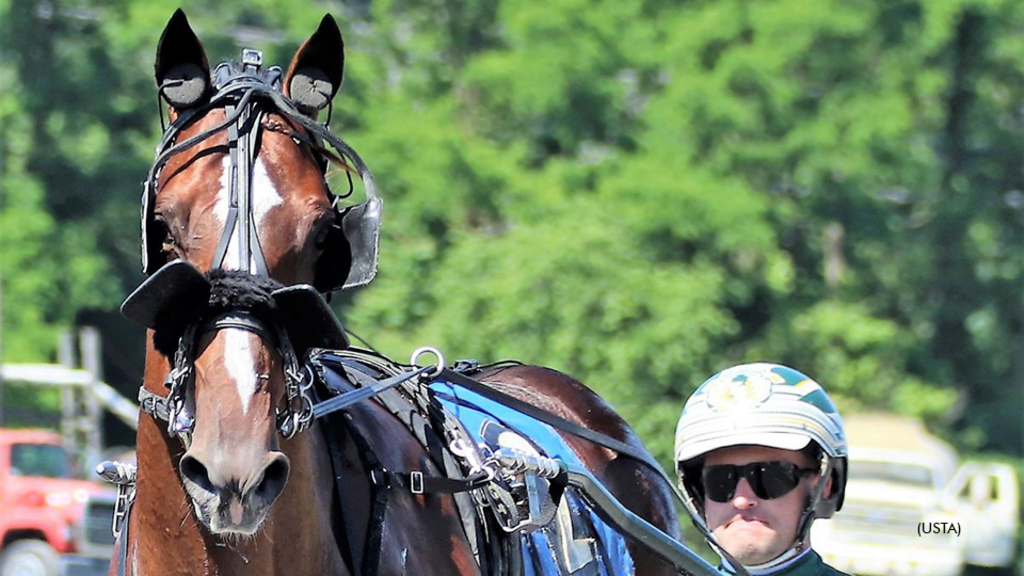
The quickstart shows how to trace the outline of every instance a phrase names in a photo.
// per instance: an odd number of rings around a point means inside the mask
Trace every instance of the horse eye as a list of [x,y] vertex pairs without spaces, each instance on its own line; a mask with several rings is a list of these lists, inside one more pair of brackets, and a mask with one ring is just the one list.
[[179,245],[176,239],[171,232],[171,229],[163,216],[159,214],[155,215],[152,223],[155,228],[154,233],[154,237],[158,238],[162,238],[161,243],[163,251],[167,253],[175,252]]
[[328,238],[333,227],[333,223],[325,222],[323,225],[319,226],[314,239],[314,246],[319,250],[323,250],[327,243]]

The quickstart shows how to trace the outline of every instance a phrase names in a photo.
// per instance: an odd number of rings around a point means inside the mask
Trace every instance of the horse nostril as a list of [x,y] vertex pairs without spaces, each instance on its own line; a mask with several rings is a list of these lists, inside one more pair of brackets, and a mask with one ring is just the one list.
[[282,492],[287,482],[289,475],[290,465],[287,457],[281,454],[274,458],[268,466],[264,470],[262,478],[252,490],[252,496],[269,504],[273,502]]
[[198,459],[186,454],[182,458],[179,465],[181,476],[188,480],[207,492],[216,492],[207,469]]

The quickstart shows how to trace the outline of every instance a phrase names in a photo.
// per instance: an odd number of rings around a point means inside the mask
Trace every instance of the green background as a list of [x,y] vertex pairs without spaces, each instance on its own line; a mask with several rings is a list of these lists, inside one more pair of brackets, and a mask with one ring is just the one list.
[[[370,287],[335,295],[334,305],[350,329],[401,361],[418,345],[438,345],[449,358],[516,359],[564,370],[599,391],[633,424],[658,458],[669,464],[674,424],[687,394],[712,373],[737,362],[767,360],[793,365],[823,383],[842,411],[885,410],[917,416],[961,450],[1020,464],[1024,432],[1024,3],[1015,0],[843,1],[402,0],[348,1],[225,0],[182,4],[213,63],[237,57],[240,46],[263,49],[268,62],[284,66],[326,12],[336,16],[346,41],[346,80],[334,104],[333,127],[373,168],[386,201],[380,276]],[[130,396],[141,372],[142,334],[115,315],[119,302],[142,278],[139,267],[138,197],[160,130],[152,68],[158,35],[178,4],[160,1],[0,0],[0,274],[3,362],[53,361],[59,332],[76,324],[97,324],[104,332],[106,377]],[[7,411],[28,410],[40,400],[11,390]]]

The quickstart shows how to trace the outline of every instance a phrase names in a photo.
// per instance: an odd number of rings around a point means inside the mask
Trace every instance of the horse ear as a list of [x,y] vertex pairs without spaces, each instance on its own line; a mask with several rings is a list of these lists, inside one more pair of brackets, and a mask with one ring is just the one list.
[[298,50],[293,58],[284,82],[284,94],[292,99],[303,113],[313,116],[328,105],[341,86],[344,66],[344,46],[341,33],[333,17],[325,15],[316,31]]
[[162,34],[158,46],[155,65],[155,78],[164,99],[175,109],[181,110],[193,107],[201,103],[207,95],[210,85],[210,67],[202,45],[190,26],[185,14],[179,7],[172,16]]

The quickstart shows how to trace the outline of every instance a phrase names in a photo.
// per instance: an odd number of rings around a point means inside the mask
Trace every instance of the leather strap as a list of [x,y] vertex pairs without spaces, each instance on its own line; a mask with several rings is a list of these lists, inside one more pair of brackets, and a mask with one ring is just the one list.
[[221,236],[216,250],[214,259],[215,267],[219,267],[224,260],[226,255],[228,246],[232,235],[230,231],[235,229],[238,216],[238,208],[233,202],[230,206],[224,227],[225,231]]
[[357,450],[363,459],[371,481],[371,506],[364,548],[359,563],[361,568],[359,572],[362,576],[376,576],[379,568],[381,545],[383,534],[383,527],[390,487],[389,478],[387,472],[366,440],[350,422],[348,428],[351,437],[356,444]]
[[258,102],[247,103],[243,106],[229,103],[224,106],[227,118],[235,118],[227,127],[230,165],[229,174],[230,205],[228,217],[213,260],[213,269],[222,267],[232,236],[236,237],[240,268],[261,276],[269,276],[269,270],[258,237],[252,206],[252,180],[255,158],[258,153],[259,132],[256,128],[263,115]]
[[591,430],[545,410],[540,409],[509,395],[503,393],[481,382],[449,369],[444,369],[439,377],[461,385],[472,391],[512,408],[562,431],[584,439],[629,457],[643,464],[661,476],[669,486],[675,485],[659,464],[647,454],[630,445],[604,434]]
[[393,481],[398,485],[409,490],[412,494],[454,494],[468,492],[482,487],[491,481],[490,476],[484,475],[474,479],[456,479],[425,474],[421,471],[414,471],[407,473],[394,472],[386,471]]
[[[345,463],[343,439],[348,427],[341,419],[340,415],[328,419],[329,423],[320,428],[330,458],[335,486],[335,494],[339,496],[343,493],[345,481],[344,467]],[[339,497],[336,502],[339,513],[338,518],[334,523],[335,528],[334,532],[336,544],[341,553],[350,574],[357,576],[361,574],[357,568],[356,563],[361,561],[353,544],[353,539],[348,535],[356,533],[357,529],[351,516]]]
[[126,510],[122,522],[120,530],[120,535],[118,539],[117,568],[117,576],[127,576],[127,565],[128,549],[130,548],[129,537],[130,517],[134,499],[133,497],[126,502]]
[[312,409],[314,418],[320,418],[324,416],[343,409],[384,392],[416,377],[433,368],[429,366],[400,374],[381,381],[375,381],[370,385],[353,389],[338,396],[315,404]]

